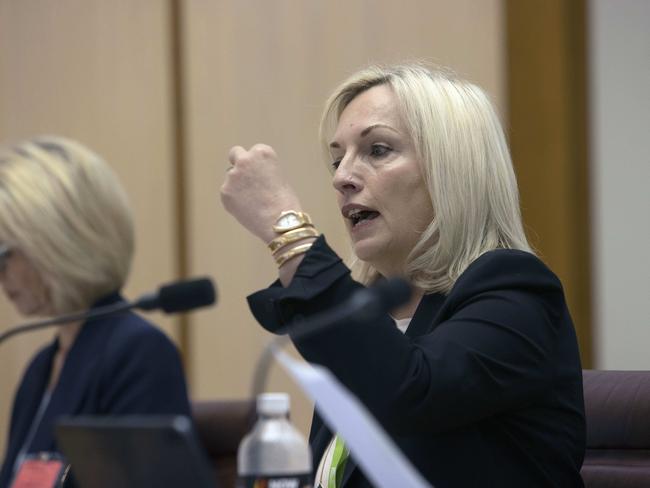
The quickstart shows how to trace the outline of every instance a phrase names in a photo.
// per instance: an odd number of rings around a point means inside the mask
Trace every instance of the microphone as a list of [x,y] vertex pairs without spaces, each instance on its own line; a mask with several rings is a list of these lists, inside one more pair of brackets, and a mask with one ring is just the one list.
[[[389,278],[380,281],[372,286],[355,291],[349,299],[331,309],[315,315],[306,320],[308,327],[304,327],[300,332],[294,335],[294,340],[298,340],[313,336],[345,320],[352,320],[356,322],[369,322],[405,303],[411,298],[412,288],[406,281],[400,278]],[[256,398],[258,394],[264,391],[267,380],[269,368],[276,351],[282,348],[289,339],[289,335],[285,334],[274,338],[266,346],[259,358],[254,371],[252,398]],[[286,328],[279,333],[287,332]]]
[[214,286],[209,277],[189,280],[176,282],[161,286],[158,291],[144,295],[134,302],[133,307],[147,311],[159,309],[168,314],[190,310],[213,304],[216,299],[216,294]]
[[148,311],[159,309],[168,314],[187,311],[214,304],[216,300],[216,292],[212,280],[208,278],[198,278],[189,280],[177,281],[161,286],[157,291],[143,295],[133,302],[124,301],[105,306],[55,317],[49,319],[21,325],[11,328],[0,334],[0,343],[13,336],[21,333],[57,325],[84,320],[88,320],[124,312],[133,309]]

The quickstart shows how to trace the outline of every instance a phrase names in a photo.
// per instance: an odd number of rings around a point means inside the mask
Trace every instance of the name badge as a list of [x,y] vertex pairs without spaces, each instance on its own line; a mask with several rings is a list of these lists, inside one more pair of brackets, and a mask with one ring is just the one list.
[[21,464],[12,484],[10,488],[57,488],[62,487],[69,470],[69,465],[59,454],[53,453],[39,453],[37,454],[28,456]]

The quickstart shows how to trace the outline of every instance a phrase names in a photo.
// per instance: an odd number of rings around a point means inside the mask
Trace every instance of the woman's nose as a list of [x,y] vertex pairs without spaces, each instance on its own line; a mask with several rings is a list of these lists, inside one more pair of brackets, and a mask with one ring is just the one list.
[[352,158],[344,158],[334,172],[333,181],[333,185],[336,190],[342,193],[349,192],[359,192],[362,188],[362,179],[358,173],[356,164]]

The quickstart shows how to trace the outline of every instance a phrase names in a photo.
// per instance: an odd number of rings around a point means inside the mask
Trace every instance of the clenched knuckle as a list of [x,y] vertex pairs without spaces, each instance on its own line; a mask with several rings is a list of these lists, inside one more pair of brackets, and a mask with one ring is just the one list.
[[273,157],[275,153],[273,149],[268,145],[264,144],[257,144],[251,148],[251,152],[255,153],[261,157],[266,158]]

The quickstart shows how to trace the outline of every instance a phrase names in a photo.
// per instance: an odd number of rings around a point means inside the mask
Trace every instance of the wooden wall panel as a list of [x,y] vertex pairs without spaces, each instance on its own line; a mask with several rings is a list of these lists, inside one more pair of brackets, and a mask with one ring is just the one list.
[[[243,297],[273,280],[275,269],[264,246],[243,232],[219,206],[218,191],[226,165],[226,152],[232,144],[250,145],[261,140],[274,145],[289,167],[306,206],[334,246],[345,256],[348,248],[330,187],[330,177],[321,161],[316,141],[317,122],[325,97],[346,75],[366,63],[418,58],[449,65],[487,89],[503,112],[505,90],[501,0],[448,2],[442,1],[370,2],[337,0],[328,2],[264,1],[145,0],[105,2],[97,0],[22,1],[0,0],[0,140],[11,140],[49,131],[80,139],[105,157],[114,167],[128,190],[136,213],[138,248],[127,292],[130,296],[180,274],[213,274],[220,286],[220,305],[215,309],[190,316],[186,333],[190,385],[196,397],[239,397],[247,394],[254,361],[268,337],[251,318]],[[0,443],[4,442],[4,429],[15,383],[30,354],[52,334],[19,338],[3,346],[3,371],[0,375]],[[284,376],[273,371],[271,388],[291,391],[298,423],[306,429],[311,407]],[[6,302],[1,302],[0,315],[6,325],[18,320]],[[176,322],[155,317],[174,336]]]
[[[383,1],[369,2],[353,0],[309,1],[226,0],[215,2],[188,0],[184,5],[183,70],[185,76],[187,161],[189,266],[193,273],[213,273],[221,291],[217,309],[192,318],[189,330],[190,377],[198,397],[235,397],[247,395],[255,361],[269,336],[252,320],[244,296],[270,283],[277,273],[265,245],[246,233],[220,206],[218,192],[226,168],[228,147],[237,144],[248,146],[261,141],[275,146],[302,198],[305,208],[341,255],[348,256],[348,246],[337,211],[328,173],[321,160],[317,143],[317,125],[323,103],[330,91],[352,71],[370,62],[384,62],[420,58],[446,64],[486,88],[503,109],[505,92],[501,1]],[[306,429],[310,415],[310,406],[282,374],[274,372],[270,388],[291,392],[297,422]]]
[[[20,0],[0,0],[0,140],[10,141],[41,133],[56,133],[80,140],[102,155],[115,169],[125,186],[135,212],[137,247],[132,273],[125,293],[132,297],[176,276],[175,183],[173,177],[173,128],[171,120],[169,11],[167,2],[155,0]],[[15,385],[27,361],[38,346],[51,338],[54,333],[50,332],[17,338],[0,346],[0,453],[4,451],[6,427]],[[19,320],[4,297],[0,300],[0,318],[3,328]],[[152,318],[171,334],[175,334],[175,321],[158,316]]]
[[583,367],[590,367],[592,363],[590,242],[586,120],[585,4],[583,0],[568,1],[562,0],[507,0],[508,64],[507,68],[510,130],[510,142],[521,193],[524,220],[531,243],[561,279],[579,337]]

